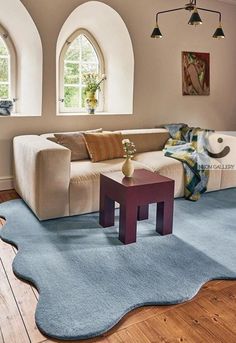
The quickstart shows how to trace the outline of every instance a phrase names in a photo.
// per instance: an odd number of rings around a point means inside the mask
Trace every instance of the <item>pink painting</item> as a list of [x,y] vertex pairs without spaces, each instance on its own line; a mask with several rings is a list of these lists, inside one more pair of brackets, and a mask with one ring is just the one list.
[[186,52],[182,52],[182,76],[183,78],[182,83],[183,91],[183,95],[210,95],[210,53]]

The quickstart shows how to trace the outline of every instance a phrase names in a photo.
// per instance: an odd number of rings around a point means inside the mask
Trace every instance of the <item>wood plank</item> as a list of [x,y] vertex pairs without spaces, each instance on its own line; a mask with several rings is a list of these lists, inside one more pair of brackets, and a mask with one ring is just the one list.
[[235,333],[235,341],[236,339],[236,306],[234,309],[230,309],[227,305],[227,304],[224,300],[223,296],[221,296],[221,304],[216,304],[205,298],[198,299],[198,303],[200,307],[204,309],[208,314],[210,318],[216,322],[219,322],[225,329],[231,331],[234,335]]
[[2,260],[0,260],[0,281],[1,279],[0,286],[0,317],[1,329],[4,341],[4,343],[25,343],[30,342],[29,338],[26,331],[24,324],[21,317],[8,281],[3,267]]
[[223,327],[219,321],[214,321],[198,303],[188,303],[178,309],[177,312],[181,317],[185,321],[194,328],[196,332],[200,334],[204,337],[206,337],[206,342],[210,342],[215,343],[215,342],[228,343],[235,343],[236,336],[230,331]]
[[[39,294],[36,288],[32,285],[30,286],[32,290],[32,291],[34,294],[37,300],[39,299]],[[12,247],[13,250],[15,255],[17,254],[17,248],[13,246]]]
[[[136,324],[135,324],[127,329],[126,329],[118,331],[115,335],[119,337],[117,338],[120,339],[122,343],[150,343],[150,342],[146,336],[144,334],[139,328]],[[109,342],[113,343],[112,341]],[[157,340],[156,342],[158,342]]]
[[217,281],[212,281],[207,283],[202,287],[200,291],[197,295],[197,299],[199,297],[204,297],[208,295],[213,295],[213,293],[218,293],[222,290],[236,284],[235,280],[215,280]]
[[[70,342],[77,343],[110,343],[110,341],[105,337],[98,337],[100,338],[95,338],[84,340],[75,341],[73,340],[74,341],[62,340],[64,341],[55,339],[51,340],[53,339],[47,339],[44,341],[39,343],[72,343]],[[112,343],[114,343],[113,341]]]
[[3,202],[15,199],[18,199],[19,197],[19,196],[14,190],[10,190],[8,191],[0,191],[0,202]]
[[35,321],[35,312],[37,304],[37,299],[34,294],[30,285],[29,284],[18,279],[14,274],[12,270],[12,264],[15,254],[13,250],[10,245],[0,241],[0,245],[1,257],[8,280],[11,286],[11,288],[15,296],[16,301],[23,320],[28,333],[30,337],[32,343],[38,343],[45,339],[45,338],[40,332],[37,328]]
[[156,315],[161,313],[165,313],[169,310],[174,306],[147,306],[145,307],[141,307],[130,312],[109,332],[119,331],[129,327],[133,325],[146,320]]
[[151,342],[155,341],[156,337],[158,337],[158,341],[163,342],[180,342],[197,343],[195,342],[201,343],[205,343],[201,336],[196,333],[188,324],[183,322],[181,318],[177,314],[173,314],[168,311],[166,314],[162,314],[151,318],[144,322],[137,324],[141,330],[148,338]]

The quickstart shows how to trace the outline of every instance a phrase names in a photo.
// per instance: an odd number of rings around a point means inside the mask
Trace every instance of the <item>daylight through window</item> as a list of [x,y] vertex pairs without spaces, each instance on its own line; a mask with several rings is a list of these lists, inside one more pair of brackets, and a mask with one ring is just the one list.
[[[60,74],[63,81],[63,86],[61,83],[61,112],[86,112],[86,105],[85,100],[86,96],[84,90],[85,86],[84,81],[84,75],[88,73],[95,73],[99,75],[103,73],[100,56],[96,44],[89,34],[79,31],[74,38],[73,36],[66,43],[63,49],[61,59],[61,70]],[[99,101],[101,109],[101,95]]]
[[10,55],[7,47],[3,39],[0,36],[0,100],[7,100],[11,99],[11,91],[10,62]]

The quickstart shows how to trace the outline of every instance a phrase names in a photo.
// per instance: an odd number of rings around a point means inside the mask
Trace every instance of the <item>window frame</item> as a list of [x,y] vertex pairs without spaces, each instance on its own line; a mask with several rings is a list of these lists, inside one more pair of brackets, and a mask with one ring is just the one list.
[[[97,56],[99,64],[99,74],[101,75],[105,74],[105,67],[104,58],[100,47],[96,40],[93,36],[88,30],[82,28],[78,28],[73,34],[71,34],[62,47],[59,59],[59,100],[58,98],[59,104],[59,113],[67,113],[65,114],[74,113],[78,113],[85,114],[87,113],[86,109],[78,108],[66,108],[64,105],[64,62],[65,56],[70,44],[78,37],[83,34],[93,47]],[[104,89],[104,85],[102,82],[101,86],[101,90],[98,96],[98,102],[99,104],[97,110],[99,112],[103,112],[105,104]]]
[[9,68],[10,80],[10,98],[5,100],[12,100],[14,105],[14,107],[13,112],[17,112],[16,106],[17,102],[17,74],[17,61],[16,50],[12,40],[7,30],[0,24],[0,34],[1,38],[4,42],[8,51],[9,55],[10,64]]

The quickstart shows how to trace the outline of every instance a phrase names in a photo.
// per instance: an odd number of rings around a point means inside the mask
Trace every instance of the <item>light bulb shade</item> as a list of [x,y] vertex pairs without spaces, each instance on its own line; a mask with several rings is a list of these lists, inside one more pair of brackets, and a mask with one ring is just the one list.
[[161,32],[158,26],[156,26],[153,31],[151,37],[152,38],[162,38],[163,37]]
[[223,30],[221,26],[221,24],[216,30],[214,34],[213,33],[213,38],[220,38],[218,39],[222,38],[225,38],[225,35]]
[[197,10],[198,9],[195,9],[191,16],[189,21],[188,24],[191,25],[198,25],[202,24],[202,21],[200,16]]

